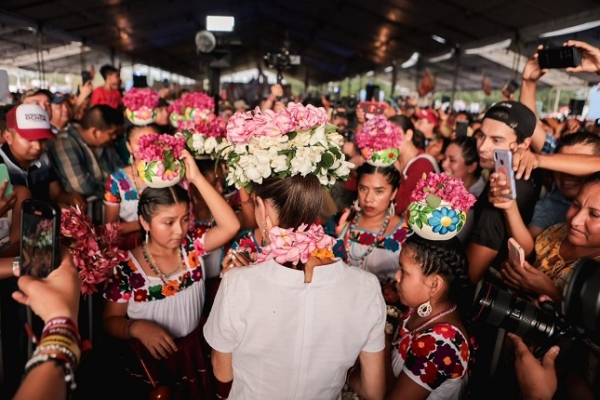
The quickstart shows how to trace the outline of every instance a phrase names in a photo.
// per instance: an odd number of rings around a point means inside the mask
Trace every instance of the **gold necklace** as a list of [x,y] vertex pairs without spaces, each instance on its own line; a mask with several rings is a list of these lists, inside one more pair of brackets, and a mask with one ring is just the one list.
[[163,273],[158,267],[155,262],[148,248],[147,242],[142,242],[142,249],[143,255],[147,263],[155,274],[166,284],[169,277],[170,277],[182,268],[183,262],[183,256],[180,248],[178,248],[178,254],[179,262],[177,267],[168,274]]

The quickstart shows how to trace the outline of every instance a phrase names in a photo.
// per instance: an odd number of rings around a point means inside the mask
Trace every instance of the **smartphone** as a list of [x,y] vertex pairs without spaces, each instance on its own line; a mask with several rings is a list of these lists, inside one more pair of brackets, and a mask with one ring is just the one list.
[[505,87],[505,91],[507,95],[511,95],[514,94],[519,87],[519,83],[518,82],[514,80],[510,80],[506,85]]
[[538,62],[541,69],[562,69],[572,67],[576,67],[580,65],[582,60],[581,54],[579,52],[574,46],[563,46],[563,47],[544,49],[538,51]]
[[513,156],[511,151],[506,150],[494,149],[495,172],[504,174],[508,181],[510,192],[504,196],[511,200],[516,198],[516,182],[512,164],[513,162]]
[[81,74],[83,84],[85,84],[87,82],[92,80],[91,75],[92,74],[88,71],[82,71]]
[[516,264],[522,267],[524,266],[525,256],[523,248],[519,245],[515,239],[511,237],[508,241],[508,255],[510,263]]
[[59,265],[59,246],[60,220],[61,212],[59,207],[55,203],[45,202],[33,199],[27,199],[22,202],[21,236],[21,247],[20,258],[21,262],[20,273],[24,275],[28,275],[36,277],[45,277]]
[[13,192],[13,186],[11,182],[7,166],[7,165],[3,163],[1,164],[0,165],[0,184],[5,180],[9,181],[8,182],[3,197],[7,197],[9,195]]
[[456,122],[456,138],[466,137],[468,135],[468,131],[469,123],[470,122],[461,120]]
[[366,119],[370,119],[378,115],[383,114],[388,105],[373,101],[364,101],[360,103],[360,108],[364,111]]

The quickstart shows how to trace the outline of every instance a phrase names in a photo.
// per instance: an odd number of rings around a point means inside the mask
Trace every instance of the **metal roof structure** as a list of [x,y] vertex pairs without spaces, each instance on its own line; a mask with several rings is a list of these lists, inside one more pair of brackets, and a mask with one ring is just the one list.
[[[201,61],[194,42],[195,33],[205,28],[205,15],[231,15],[235,17],[235,29],[232,34],[219,36],[224,43],[231,39],[240,43],[227,49],[231,53],[230,66],[224,72],[261,65],[264,54],[280,51],[287,38],[291,53],[301,55],[301,65],[293,67],[283,74],[313,84],[339,80],[374,70],[381,71],[393,64],[397,66],[398,78],[408,82],[416,82],[424,69],[432,71],[438,82],[437,89],[448,89],[454,85],[459,90],[481,89],[482,74],[487,75],[493,88],[499,88],[519,70],[538,45],[561,45],[566,39],[573,38],[600,46],[600,5],[594,0],[572,0],[567,3],[560,0],[320,0],[283,1],[279,0],[236,0],[213,2],[193,0],[3,0],[0,6],[0,63],[28,69],[78,73],[82,67],[112,62],[128,65],[142,63],[196,79],[202,77]],[[573,76],[557,71],[541,83],[551,86],[580,86],[599,80],[596,76]],[[578,32],[549,37],[543,34],[580,25]],[[409,68],[399,67],[418,51],[419,62]]]

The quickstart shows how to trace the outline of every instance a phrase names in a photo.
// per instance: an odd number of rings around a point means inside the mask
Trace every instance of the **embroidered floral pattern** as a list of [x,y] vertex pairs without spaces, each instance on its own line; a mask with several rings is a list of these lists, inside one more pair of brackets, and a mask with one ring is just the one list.
[[[387,235],[381,235],[376,238],[374,233],[369,231],[365,231],[353,225],[349,236],[348,241],[368,246],[372,244],[375,240],[377,243],[375,248],[386,250],[393,252],[399,251],[407,236],[407,230],[400,225],[395,231]],[[347,257],[346,252],[342,238],[338,238],[333,247],[333,251],[335,256],[347,261]],[[326,226],[326,233],[328,231],[329,226]]]
[[202,280],[202,270],[200,258],[205,253],[196,251],[199,248],[204,248],[203,241],[203,237],[193,241],[188,237],[182,245],[182,250],[187,259],[188,267],[184,273],[173,279],[161,284],[151,285],[150,281],[139,271],[139,268],[130,255],[130,257],[119,265],[114,274],[108,281],[104,291],[104,297],[110,301],[119,302],[133,301],[138,302],[145,302],[158,300],[173,296],[178,292],[183,290]]
[[126,174],[123,169],[119,169],[109,176],[105,189],[104,200],[109,203],[119,204],[123,199],[129,201],[134,200],[138,200],[138,194],[137,189],[133,188]]
[[403,323],[400,327],[393,345],[399,355],[404,361],[403,371],[414,381],[423,383],[432,390],[437,389],[445,380],[463,378],[466,374],[470,352],[467,340],[457,328],[448,324],[437,324],[414,336],[410,336]]

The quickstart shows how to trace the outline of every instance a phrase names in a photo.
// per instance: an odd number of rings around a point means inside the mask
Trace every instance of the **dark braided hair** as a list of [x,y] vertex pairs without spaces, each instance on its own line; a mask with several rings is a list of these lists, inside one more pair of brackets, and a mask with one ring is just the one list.
[[403,247],[411,251],[416,262],[421,265],[422,271],[425,276],[429,276],[433,274],[438,274],[444,279],[449,289],[448,294],[449,298],[456,304],[463,323],[467,329],[467,333],[471,336],[473,324],[471,316],[471,309],[474,296],[474,288],[469,279],[468,274],[468,262],[464,246],[460,240],[456,237],[447,240],[439,241],[434,241],[422,238],[416,234],[413,234],[406,239]]

